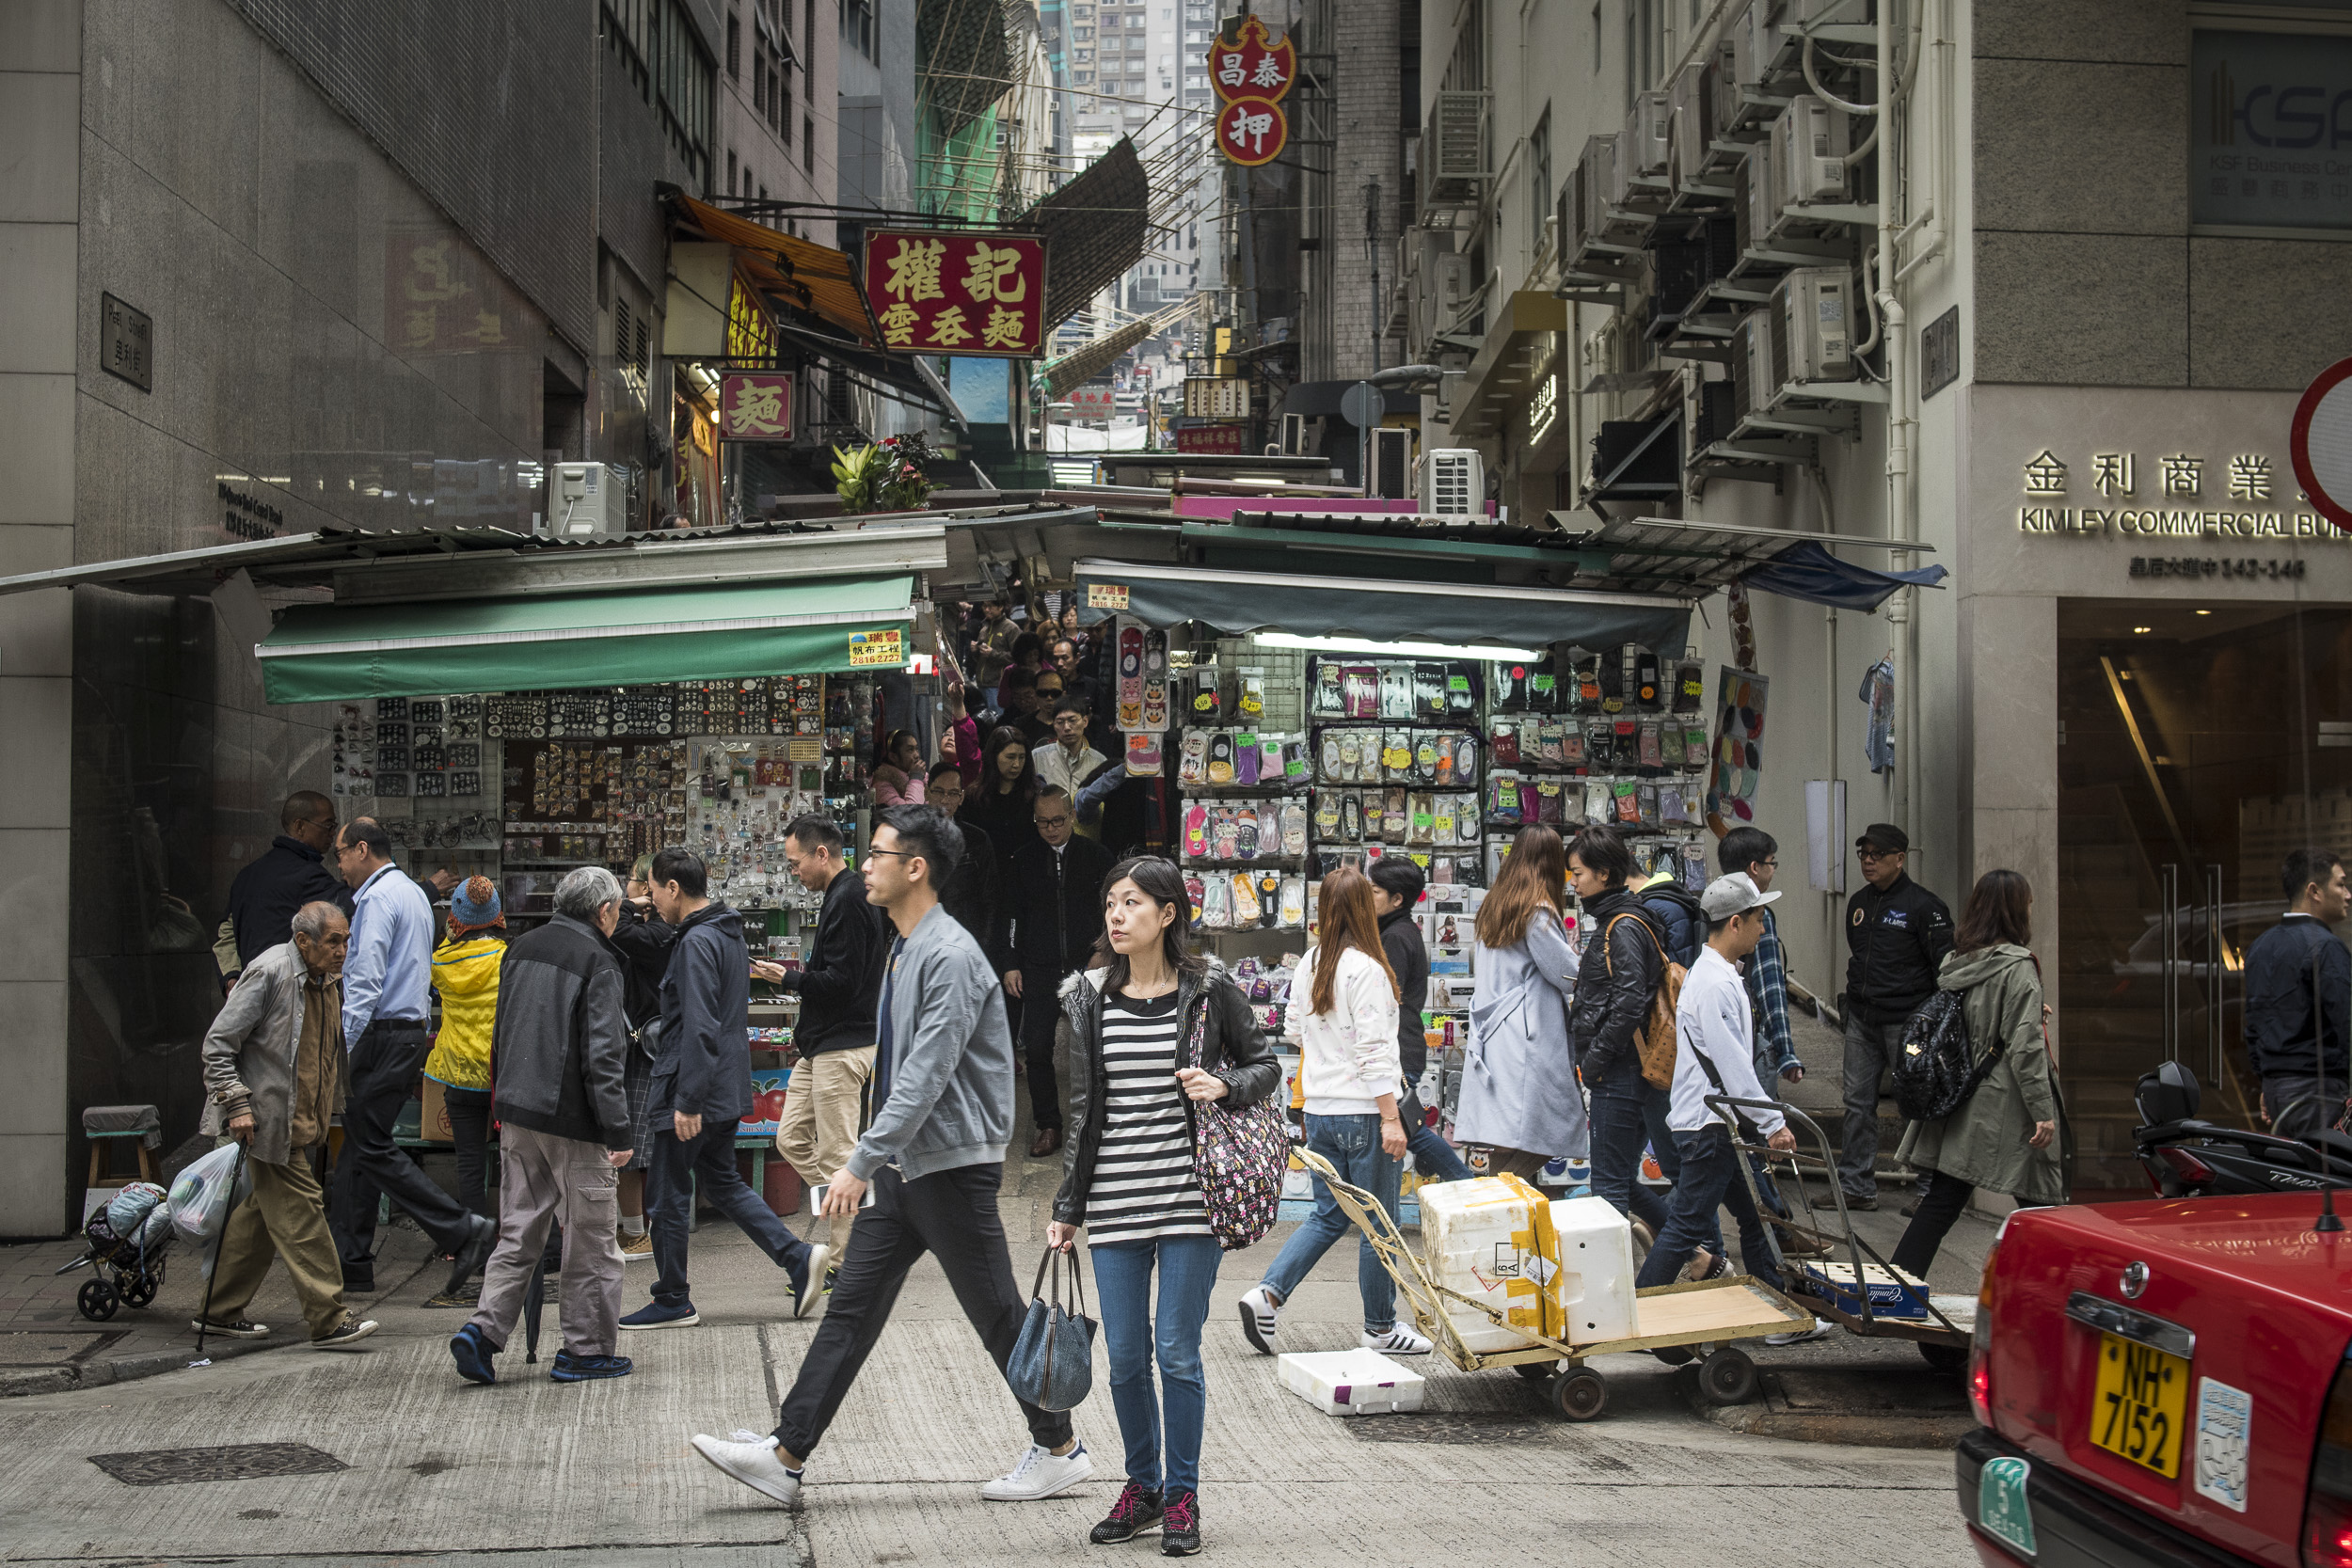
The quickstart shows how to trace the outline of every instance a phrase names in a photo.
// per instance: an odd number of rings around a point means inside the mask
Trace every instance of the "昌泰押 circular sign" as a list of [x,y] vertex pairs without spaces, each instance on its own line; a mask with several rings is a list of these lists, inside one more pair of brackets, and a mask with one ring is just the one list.
[[2338,528],[2352,532],[2352,357],[2330,365],[2311,383],[2297,404],[2292,421],[2290,443],[2291,459],[2300,485],[2313,509]]

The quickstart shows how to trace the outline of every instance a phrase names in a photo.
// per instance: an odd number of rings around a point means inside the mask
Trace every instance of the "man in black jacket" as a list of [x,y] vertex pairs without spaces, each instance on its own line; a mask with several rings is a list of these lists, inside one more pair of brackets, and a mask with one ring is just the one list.
[[744,1231],[791,1277],[795,1317],[803,1316],[820,1286],[829,1247],[803,1243],[789,1230],[737,1171],[735,1149],[738,1124],[753,1104],[747,1030],[750,964],[739,912],[708,898],[706,866],[694,852],[675,847],[659,852],[649,872],[656,912],[677,929],[661,986],[661,1037],[647,1105],[656,1153],[645,1194],[659,1275],[651,1303],[621,1320],[621,1327],[635,1329],[687,1327],[699,1323],[686,1277],[690,1222],[696,1193]]
[[624,1262],[616,1243],[614,1195],[618,1169],[629,1161],[632,1142],[624,1080],[628,1043],[621,964],[607,941],[615,927],[623,898],[621,884],[606,867],[587,865],[566,875],[556,888],[554,918],[513,942],[501,961],[491,1048],[491,1077],[500,1118],[502,1168],[499,1241],[489,1259],[476,1312],[449,1343],[459,1374],[475,1383],[496,1382],[492,1359],[503,1347],[521,1311],[529,1278],[556,1223],[564,1231],[561,1314],[564,1343],[550,1373],[555,1382],[576,1382],[628,1375],[632,1362],[615,1354]]
[[[793,1038],[800,1059],[792,1073],[776,1137],[778,1150],[811,1186],[825,1182],[847,1158],[858,1136],[865,1094],[875,1069],[877,1007],[886,946],[882,912],[868,905],[863,878],[845,864],[843,835],[834,819],[811,813],[791,823],[785,838],[787,867],[803,887],[823,895],[814,938],[800,970],[758,964],[754,973],[798,995],[801,1006]],[[831,1257],[844,1258],[854,1214],[831,1219]]]
[[1604,824],[1576,833],[1567,850],[1569,879],[1583,911],[1598,923],[1582,958],[1568,1023],[1578,1068],[1590,1095],[1590,1153],[1593,1191],[1657,1235],[1666,1221],[1665,1204],[1639,1180],[1643,1146],[1648,1143],[1670,1180],[1680,1168],[1674,1142],[1665,1126],[1666,1095],[1643,1077],[1638,1038],[1664,974],[1665,934],[1628,884],[1633,866],[1631,852],[1621,835]]
[[[349,919],[354,911],[353,891],[325,860],[339,832],[334,802],[326,795],[305,790],[292,793],[281,805],[281,830],[268,849],[239,871],[230,889],[228,912],[241,965],[290,939],[292,915],[309,902],[334,904]],[[445,867],[417,880],[432,896],[447,895],[458,879]]]
[[959,816],[966,795],[958,764],[948,760],[933,765],[927,782],[927,801],[955,821],[965,844],[963,858],[940,890],[940,901],[950,916],[970,934],[985,953],[994,953],[998,944],[1000,863],[993,839],[981,829]]
[[1427,1068],[1427,1035],[1423,1024],[1430,973],[1426,949],[1413,911],[1426,884],[1422,875],[1407,855],[1389,855],[1374,860],[1369,867],[1382,947],[1399,989],[1399,1050],[1404,1085],[1399,1092],[1399,1110],[1417,1173],[1428,1181],[1469,1180],[1474,1175],[1442,1135],[1426,1124],[1426,1110],[1416,1090]]
[[2291,905],[2281,922],[2254,940],[2245,958],[2245,1039],[2250,1063],[2261,1079],[2263,1113],[2279,1137],[2309,1137],[2334,1121],[2345,1100],[2347,1073],[2347,990],[2352,987],[2352,957],[2329,927],[2344,921],[2352,899],[2342,861],[2332,852],[2310,847],[2290,852],[2282,864],[2281,884]]
[[1899,1057],[1903,1034],[1913,1013],[1934,992],[1941,963],[1953,947],[1952,920],[1945,902],[1906,876],[1908,838],[1899,826],[1873,823],[1854,841],[1866,885],[1850,897],[1845,926],[1850,956],[1845,995],[1844,1117],[1837,1176],[1849,1209],[1873,1210],[1878,1204],[1874,1167],[1879,1140],[1881,1084]]
[[1008,995],[1022,1002],[1021,1040],[1026,1062],[1035,1133],[1030,1157],[1046,1158],[1061,1148],[1064,1120],[1054,1059],[1055,1026],[1059,1014],[1056,1000],[1061,979],[1087,967],[1104,927],[1102,881],[1114,863],[1109,852],[1094,840],[1074,836],[1075,806],[1068,792],[1049,787],[1039,792],[1032,810],[1040,839],[1015,851],[1007,908],[1010,922],[1009,953],[999,960]]

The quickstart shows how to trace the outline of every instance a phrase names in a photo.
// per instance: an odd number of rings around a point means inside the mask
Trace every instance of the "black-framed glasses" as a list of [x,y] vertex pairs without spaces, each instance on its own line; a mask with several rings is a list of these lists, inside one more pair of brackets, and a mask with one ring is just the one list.
[[917,852],[884,849],[868,847],[867,855],[875,857],[890,857],[907,859],[924,858]]
[[1033,817],[1033,824],[1040,828],[1052,828],[1071,825],[1072,819],[1069,816],[1047,816]]
[[1857,850],[1857,860],[1867,863],[1881,861],[1903,853],[1903,851],[1883,849],[1872,847],[1862,847]]

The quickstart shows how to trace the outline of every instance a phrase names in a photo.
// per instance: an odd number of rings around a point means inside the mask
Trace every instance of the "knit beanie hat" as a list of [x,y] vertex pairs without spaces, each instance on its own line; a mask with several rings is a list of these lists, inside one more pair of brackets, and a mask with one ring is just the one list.
[[451,896],[450,911],[452,924],[469,928],[485,927],[503,923],[502,904],[496,885],[487,877],[477,875],[470,878]]

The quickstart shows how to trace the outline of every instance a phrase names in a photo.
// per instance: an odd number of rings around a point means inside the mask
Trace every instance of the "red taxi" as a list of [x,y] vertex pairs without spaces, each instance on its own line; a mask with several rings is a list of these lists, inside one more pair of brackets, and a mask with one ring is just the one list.
[[2352,1230],[2325,1229],[2316,1195],[2281,1195],[2022,1210],[2008,1219],[1985,1268],[1969,1367],[1969,1393],[1981,1427],[1963,1441],[1957,1454],[1959,1501],[1979,1556],[1994,1568],[2085,1564],[2217,1568],[2249,1562],[2286,1568],[2352,1568]]

